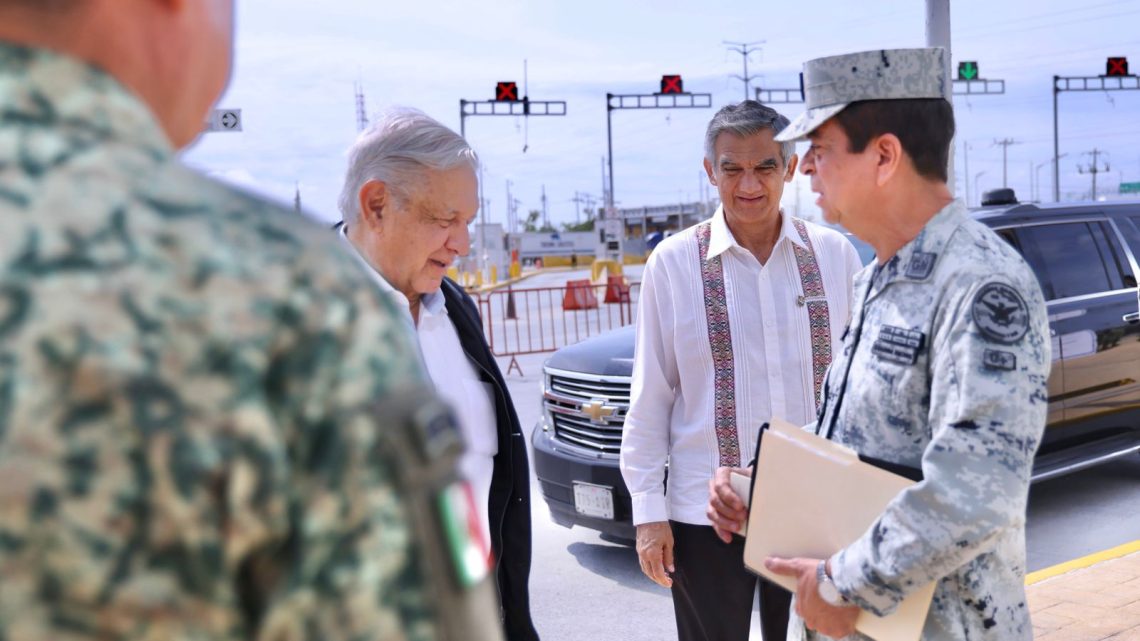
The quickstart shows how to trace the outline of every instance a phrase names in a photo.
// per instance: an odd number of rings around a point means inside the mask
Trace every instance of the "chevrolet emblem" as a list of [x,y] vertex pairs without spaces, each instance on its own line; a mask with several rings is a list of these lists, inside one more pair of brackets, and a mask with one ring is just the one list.
[[605,404],[603,400],[595,399],[581,404],[580,410],[591,419],[592,423],[603,425],[607,423],[606,418],[612,416],[615,412],[617,408]]

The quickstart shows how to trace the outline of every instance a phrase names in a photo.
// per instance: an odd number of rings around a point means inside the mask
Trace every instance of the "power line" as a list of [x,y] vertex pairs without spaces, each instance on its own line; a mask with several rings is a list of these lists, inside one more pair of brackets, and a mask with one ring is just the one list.
[[1116,20],[1122,17],[1137,14],[1140,10],[1134,10],[1089,17],[1082,19],[1076,19],[1025,27],[1005,29],[974,33],[963,36],[964,38],[981,40],[995,36],[1011,36],[1044,29],[1057,28],[1070,28],[1074,25],[1097,22],[1105,20]]
[[[1099,9],[1122,5],[1130,5],[1134,4],[1133,0],[1117,0],[1093,5],[1080,6],[1056,11],[1033,14],[1028,14],[1020,7],[1017,11],[1017,24],[1022,28],[1025,24],[1074,13],[1087,15]],[[981,33],[990,33],[993,29],[993,23],[983,23],[974,28],[965,28],[960,30],[954,35],[971,36]],[[1012,33],[1021,29],[1015,28],[1006,32]],[[1027,28],[1035,28],[1035,25],[1031,25]]]

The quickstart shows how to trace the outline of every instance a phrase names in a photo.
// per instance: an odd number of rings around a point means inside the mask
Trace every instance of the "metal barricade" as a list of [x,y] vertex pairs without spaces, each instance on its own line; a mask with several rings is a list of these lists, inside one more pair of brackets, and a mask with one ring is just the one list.
[[476,298],[489,347],[495,356],[512,358],[506,372],[516,369],[522,374],[516,356],[550,352],[613,329],[634,323],[640,283],[619,283],[612,280],[604,284],[592,284],[585,281],[570,281],[566,286],[534,288],[509,288],[482,293]]

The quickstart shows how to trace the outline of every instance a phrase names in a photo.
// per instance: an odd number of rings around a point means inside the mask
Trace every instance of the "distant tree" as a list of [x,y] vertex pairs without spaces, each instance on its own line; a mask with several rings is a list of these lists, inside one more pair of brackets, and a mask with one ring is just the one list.
[[538,221],[541,215],[540,210],[530,210],[527,215],[526,219],[524,222],[524,230],[527,232],[534,232],[538,231]]
[[594,209],[585,208],[586,219],[584,222],[576,223],[563,223],[562,225],[563,231],[570,232],[584,232],[595,231]]
[[557,231],[553,227],[548,224],[540,225],[539,220],[541,217],[541,211],[537,210],[530,210],[524,223],[524,231],[529,232],[533,232],[548,233]]

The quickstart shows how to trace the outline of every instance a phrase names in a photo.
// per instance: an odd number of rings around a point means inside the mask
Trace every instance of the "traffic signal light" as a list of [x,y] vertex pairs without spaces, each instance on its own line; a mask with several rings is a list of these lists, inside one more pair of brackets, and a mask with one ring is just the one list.
[[976,61],[961,61],[958,65],[958,79],[967,81],[971,80],[975,80],[979,78],[979,69]]
[[512,81],[513,82],[498,82],[496,86],[495,95],[495,101],[511,101],[509,102],[519,101],[517,83]]
[[682,78],[680,75],[663,75],[661,79],[660,88],[660,94],[680,94],[684,93],[683,89]]
[[1108,57],[1106,64],[1106,76],[1114,77],[1115,76],[1129,76],[1127,57]]

